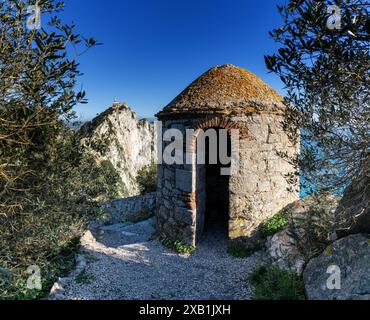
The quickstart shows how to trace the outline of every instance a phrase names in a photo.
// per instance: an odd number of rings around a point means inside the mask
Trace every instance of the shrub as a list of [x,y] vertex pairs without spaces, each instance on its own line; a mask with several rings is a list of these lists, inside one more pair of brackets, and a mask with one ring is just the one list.
[[282,231],[288,225],[288,221],[284,212],[280,212],[274,216],[263,223],[262,224],[260,228],[261,234],[264,238],[266,238],[274,235],[280,231]]
[[289,222],[289,232],[294,239],[299,250],[304,256],[306,261],[315,256],[320,255],[331,242],[331,236],[334,231],[335,219],[335,212],[338,202],[338,198],[327,193],[321,193],[317,195],[307,198],[307,208],[303,215],[295,215],[288,211],[287,214],[287,218]]
[[[286,154],[286,159],[294,164],[301,179],[304,188],[310,192],[328,190],[341,194],[350,182],[361,177],[361,169],[368,165],[369,137],[369,98],[370,94],[369,23],[370,8],[369,1],[357,0],[325,0],[319,1],[307,0],[303,1],[289,0],[277,8],[282,18],[282,24],[269,34],[278,43],[277,53],[266,57],[267,68],[279,76],[286,88],[285,104],[290,106],[286,110],[282,123],[282,127],[290,138],[301,136],[300,156],[293,159]],[[327,27],[329,20],[328,8],[335,3],[343,17],[335,20],[340,23],[339,30],[334,31]],[[299,128],[300,134],[296,135]]]
[[141,194],[145,194],[153,192],[155,192],[157,188],[157,164],[153,163],[147,166],[146,166],[139,170],[136,180],[137,180]]
[[307,213],[305,217],[299,220],[299,228],[297,233],[296,228],[292,227],[290,232],[295,240],[297,244],[299,251],[305,256],[306,260],[310,259],[321,254],[330,243],[330,237],[333,231],[332,229],[333,223],[328,214],[325,210],[319,209],[310,209]]
[[165,239],[162,240],[162,244],[166,247],[180,254],[186,254],[191,255],[195,252],[196,248],[194,246],[188,245],[182,242],[182,241],[165,238]]
[[250,282],[254,288],[254,292],[252,298],[254,300],[305,300],[304,286],[303,282],[296,274],[289,271],[283,270],[273,266],[269,266],[265,267],[260,267],[256,269],[249,279]]
[[[78,248],[79,238],[84,231],[87,221],[98,217],[100,204],[114,194],[114,185],[118,178],[110,166],[97,165],[90,156],[78,147],[78,142],[75,138],[72,131],[67,130],[60,133],[60,138],[54,147],[55,156],[48,164],[48,177],[43,179],[36,192],[32,195],[18,212],[8,217],[0,216],[0,267],[8,271],[12,276],[11,281],[0,281],[0,299],[24,299],[39,298],[46,294],[51,286],[59,276],[65,275],[74,267],[74,255]],[[40,291],[26,289],[26,282],[29,275],[25,272],[30,265],[37,265],[41,270],[43,289]],[[41,166],[40,171],[44,170]]]
[[299,213],[290,205],[273,217],[262,223],[259,229],[260,235],[264,238],[272,236],[287,227],[290,236],[292,236],[298,249],[307,262],[313,257],[321,254],[330,243],[331,236],[334,232],[335,218],[335,210],[338,204],[338,197],[332,195],[326,192],[322,192],[316,195],[303,198],[301,206],[305,209]]
[[[74,89],[80,74],[75,56],[96,44],[94,40],[85,38],[75,32],[75,27],[63,24],[60,18],[63,3],[52,0],[39,1],[38,5],[42,13],[49,16],[44,21],[45,27],[38,30],[30,30],[25,27],[28,18],[27,3],[34,5],[34,1],[8,0],[0,2],[0,22],[2,33],[0,45],[0,249],[0,299],[33,299],[41,297],[49,291],[51,285],[57,278],[69,272],[74,263],[74,254],[78,247],[79,238],[84,230],[87,220],[95,216],[99,202],[109,197],[115,182],[115,177],[109,164],[97,165],[90,155],[81,148],[79,139],[67,125],[75,118],[73,108],[79,103],[86,103],[85,92]],[[26,283],[29,276],[26,271],[31,264],[41,268],[42,291],[27,289]],[[74,50],[72,56],[68,49]]]

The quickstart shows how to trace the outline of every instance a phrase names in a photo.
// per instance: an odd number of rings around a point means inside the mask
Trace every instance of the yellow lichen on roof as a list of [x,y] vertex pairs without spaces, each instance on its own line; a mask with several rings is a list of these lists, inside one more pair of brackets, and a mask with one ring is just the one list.
[[283,108],[282,102],[283,98],[273,89],[254,74],[242,68],[231,65],[222,65],[224,66],[214,67],[202,75],[189,86],[167,106],[158,115],[159,117],[168,116],[172,114],[193,114],[214,113],[225,114],[259,111],[275,111]]

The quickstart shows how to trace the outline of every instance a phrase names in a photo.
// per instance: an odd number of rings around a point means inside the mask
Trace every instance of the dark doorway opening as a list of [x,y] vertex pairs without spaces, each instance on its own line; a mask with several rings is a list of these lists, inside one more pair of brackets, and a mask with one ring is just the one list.
[[[217,132],[217,141],[216,146],[214,140],[206,138],[206,142],[205,157],[206,161],[205,168],[205,190],[206,194],[205,207],[205,232],[216,232],[221,236],[227,238],[229,234],[229,202],[230,194],[229,185],[230,175],[221,175],[221,168],[230,168],[231,163],[224,165],[225,161],[220,159],[221,152],[227,151],[227,157],[231,157],[231,140],[229,134],[227,134],[227,139],[225,139],[225,135],[220,135],[220,128],[210,128]],[[212,148],[216,148],[217,152],[217,163],[211,161]],[[224,145],[223,150],[220,146],[220,141]],[[214,145],[210,145],[211,142]]]

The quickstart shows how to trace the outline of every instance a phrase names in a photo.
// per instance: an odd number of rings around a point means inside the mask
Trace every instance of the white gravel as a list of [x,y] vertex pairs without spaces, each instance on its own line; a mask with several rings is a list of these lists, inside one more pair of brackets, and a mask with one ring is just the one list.
[[227,254],[227,240],[217,230],[206,232],[195,254],[191,256],[181,256],[163,247],[157,239],[153,240],[154,227],[152,219],[135,225],[116,225],[107,227],[97,235],[97,240],[90,231],[83,237],[81,253],[87,260],[84,281],[76,281],[76,278],[65,286],[62,299],[71,300],[216,300],[220,299],[231,300],[244,300],[250,297],[250,289],[245,279],[256,267],[266,261],[266,257],[263,252],[259,252],[248,258],[244,259],[234,258]]

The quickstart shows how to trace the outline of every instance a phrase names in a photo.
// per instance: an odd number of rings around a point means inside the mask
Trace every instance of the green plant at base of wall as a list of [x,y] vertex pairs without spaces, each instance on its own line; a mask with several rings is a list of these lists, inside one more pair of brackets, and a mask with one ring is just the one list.
[[283,212],[279,212],[279,213],[262,223],[260,227],[260,230],[262,237],[266,238],[274,235],[288,226],[288,219],[286,218],[286,214]]
[[166,238],[162,240],[162,244],[166,247],[170,249],[175,251],[180,254],[186,254],[191,255],[195,252],[196,248],[194,246],[188,245],[179,240],[174,240]]
[[254,300],[305,300],[305,291],[303,281],[295,273],[285,270],[280,269],[274,266],[258,267],[248,279],[254,288],[254,292],[252,298]]

